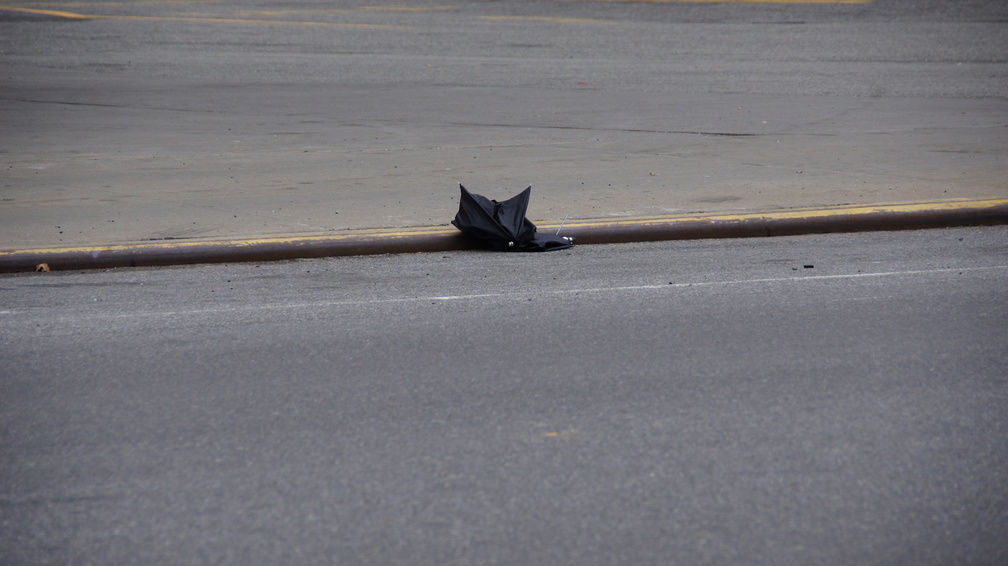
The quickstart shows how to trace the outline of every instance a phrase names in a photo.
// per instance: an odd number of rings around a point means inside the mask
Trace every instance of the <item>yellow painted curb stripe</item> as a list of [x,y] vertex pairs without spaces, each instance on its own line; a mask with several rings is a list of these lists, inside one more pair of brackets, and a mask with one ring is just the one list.
[[[628,227],[664,224],[669,225],[693,222],[737,222],[761,220],[777,220],[832,217],[886,213],[908,213],[947,212],[1008,206],[1008,199],[987,199],[921,203],[854,205],[842,205],[822,208],[794,209],[781,211],[733,214],[710,214],[687,216],[609,219],[601,220],[568,221],[563,228],[568,231],[578,228]],[[420,227],[398,229],[352,230],[332,235],[269,237],[247,239],[143,242],[119,245],[69,247],[0,251],[0,258],[24,254],[57,254],[70,253],[99,254],[114,251],[199,248],[214,246],[238,248],[265,245],[308,245],[314,243],[364,239],[394,239],[421,236],[448,236],[460,234],[454,227]],[[560,224],[538,223],[539,227],[545,229],[556,228]]]
[[739,214],[708,214],[689,216],[634,218],[581,221],[569,221],[564,227],[602,227],[618,225],[623,226],[636,226],[654,224],[668,224],[699,221],[718,222],[757,220],[777,220],[872,214],[881,213],[903,213],[948,212],[960,210],[989,208],[1008,205],[1008,199],[989,199],[985,200],[961,200],[941,202],[898,204],[843,205],[821,208],[799,209],[790,209],[782,211]]
[[355,230],[335,235],[272,237],[226,240],[213,240],[138,242],[132,244],[54,248],[0,251],[0,258],[26,253],[39,254],[83,253],[99,253],[143,249],[147,250],[199,248],[211,246],[230,247],[238,248],[261,245],[303,245],[321,242],[335,242],[365,238],[379,238],[384,239],[401,238],[424,235],[448,235],[460,233],[455,228],[439,228],[429,229],[405,229],[397,231],[386,230],[376,231]]

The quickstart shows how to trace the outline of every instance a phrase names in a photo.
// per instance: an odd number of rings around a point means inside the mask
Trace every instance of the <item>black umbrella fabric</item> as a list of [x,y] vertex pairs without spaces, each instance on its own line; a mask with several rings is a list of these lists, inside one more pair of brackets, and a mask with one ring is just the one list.
[[569,248],[574,244],[571,239],[557,235],[538,234],[536,226],[525,217],[531,190],[531,186],[508,200],[500,202],[470,192],[460,184],[461,198],[458,212],[452,224],[465,234],[483,242],[493,249],[504,251],[548,251]]

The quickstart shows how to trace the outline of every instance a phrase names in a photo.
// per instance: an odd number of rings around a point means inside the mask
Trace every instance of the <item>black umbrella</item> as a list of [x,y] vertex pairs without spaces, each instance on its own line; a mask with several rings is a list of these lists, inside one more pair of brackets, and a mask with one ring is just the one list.
[[573,239],[556,235],[538,235],[536,226],[525,217],[531,190],[530,186],[517,195],[503,202],[489,199],[481,195],[471,193],[460,183],[461,197],[458,214],[451,223],[468,236],[481,240],[494,249],[506,251],[545,251],[568,248],[573,245]]

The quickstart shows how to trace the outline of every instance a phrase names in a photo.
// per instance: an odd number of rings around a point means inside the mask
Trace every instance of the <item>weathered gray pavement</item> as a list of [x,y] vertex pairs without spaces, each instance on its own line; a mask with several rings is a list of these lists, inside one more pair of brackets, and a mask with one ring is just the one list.
[[356,565],[654,565],[893,566],[1002,565],[1008,563],[1008,410],[1008,286],[1008,227],[595,246],[535,255],[453,252],[200,267],[0,276],[0,564],[194,565],[323,564]]
[[[81,3],[74,12],[103,17],[84,20],[12,9],[0,10],[0,164],[0,249],[8,251],[122,244],[338,234],[354,229],[447,226],[457,206],[457,183],[499,199],[532,184],[531,219],[546,222],[719,212],[744,213],[851,204],[916,203],[1008,198],[1008,32],[999,3],[971,2],[970,21],[958,21],[938,9],[900,12],[888,0],[850,6],[636,6],[592,3],[525,3],[388,6],[355,5],[339,9],[222,3],[186,6],[152,3],[137,6]],[[30,3],[29,9],[64,9],[55,4]]]

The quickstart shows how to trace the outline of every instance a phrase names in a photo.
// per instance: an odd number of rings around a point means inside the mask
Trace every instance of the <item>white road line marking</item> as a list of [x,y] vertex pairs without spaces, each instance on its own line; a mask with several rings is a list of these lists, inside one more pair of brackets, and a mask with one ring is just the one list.
[[[100,314],[91,315],[87,318],[109,318],[114,319],[133,318],[184,316],[229,313],[240,311],[247,312],[281,310],[313,309],[348,306],[367,306],[428,301],[433,302],[461,301],[491,298],[526,297],[533,295],[561,295],[639,291],[701,287],[779,283],[800,283],[821,281],[951,273],[960,273],[995,270],[1008,270],[1008,265],[965,268],[946,268],[919,270],[784,277],[745,279],[720,281],[701,281],[627,286],[593,287],[536,291],[507,292],[409,297],[396,297],[354,300],[343,300],[257,305],[235,305],[198,309],[134,312],[104,315]],[[18,310],[0,310],[0,314],[16,314]],[[52,316],[50,311],[46,316]]]
[[[307,303],[269,305],[259,305],[240,307],[249,310],[260,310],[314,308],[336,306],[358,306],[427,301],[458,301],[491,298],[522,297],[547,294],[558,295],[586,293],[599,293],[726,285],[741,285],[784,282],[789,283],[828,280],[915,275],[1004,269],[1008,269],[1007,265],[971,268],[947,268],[923,270],[898,271],[810,276],[695,282],[587,288],[559,289],[540,291],[507,292],[415,297],[396,297],[361,300],[324,301]],[[202,311],[192,311],[194,314],[231,311],[235,308],[221,308]],[[177,311],[181,314],[190,311]]]

